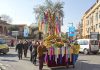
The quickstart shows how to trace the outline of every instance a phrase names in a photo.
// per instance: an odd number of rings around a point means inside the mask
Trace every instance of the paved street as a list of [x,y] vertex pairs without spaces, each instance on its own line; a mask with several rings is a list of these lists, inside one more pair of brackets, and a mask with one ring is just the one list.
[[[38,64],[37,62],[37,66],[34,66],[29,60],[29,55],[27,58],[23,58],[23,60],[18,60],[17,55],[17,54],[14,49],[10,49],[10,52],[6,55],[2,55],[1,53],[0,58],[0,63],[3,63],[1,64],[0,65],[6,70],[38,70]],[[85,55],[81,54],[79,57],[79,60],[78,60],[74,69],[71,67],[68,69],[67,70],[100,70],[100,54],[98,55]],[[65,70],[67,69],[65,68],[57,68],[55,69],[52,70]],[[44,66],[43,70],[50,70],[48,67]]]
[[[23,60],[18,60],[17,53],[16,51],[15,53],[15,49],[10,49],[10,52],[6,55],[1,54],[0,57],[0,63],[2,63],[2,67],[3,65],[5,69],[6,67],[6,70],[38,70],[38,63],[37,66],[34,66],[30,61],[30,57],[29,59],[30,55],[29,54],[27,58],[23,58]],[[45,67],[45,69],[46,69],[46,68]]]

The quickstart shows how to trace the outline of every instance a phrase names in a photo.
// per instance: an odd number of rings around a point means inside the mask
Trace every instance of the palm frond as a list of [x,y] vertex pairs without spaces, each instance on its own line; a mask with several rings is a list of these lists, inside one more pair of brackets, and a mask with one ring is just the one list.
[[64,3],[62,2],[58,2],[54,3],[50,0],[45,0],[45,5],[40,5],[39,7],[35,8],[34,9],[35,13],[39,15],[38,16],[42,14],[47,10],[48,10],[49,8],[50,12],[55,13],[53,12],[58,13],[59,13],[60,18],[61,17],[64,17],[63,7]]

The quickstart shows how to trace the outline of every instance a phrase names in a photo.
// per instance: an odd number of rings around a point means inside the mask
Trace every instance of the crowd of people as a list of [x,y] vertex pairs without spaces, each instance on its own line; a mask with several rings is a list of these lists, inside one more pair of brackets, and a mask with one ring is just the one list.
[[[46,53],[47,51],[48,53],[48,49],[47,49],[45,45],[44,47],[43,41],[36,41],[38,40],[34,41],[36,40],[32,41],[22,41],[20,40],[16,46],[16,51],[18,51],[18,56],[19,60],[21,60],[24,53],[24,56],[26,59],[28,50],[30,51],[30,60],[35,66],[37,62],[37,57],[39,61],[39,70],[42,70],[44,61],[46,60],[44,60]],[[72,44],[67,42],[67,45],[65,45],[70,53],[69,48],[71,50],[72,48],[73,52],[74,53],[72,53],[74,57],[75,57],[73,61],[75,61],[77,60],[80,47],[79,46],[77,42],[75,41],[73,44],[72,46]],[[67,48],[67,46],[68,46],[68,47]],[[49,51],[50,51],[50,50],[49,49]],[[70,62],[70,59],[69,60]],[[74,63],[75,63],[76,62],[74,62]]]
[[21,60],[23,56],[23,53],[25,58],[27,57],[27,53],[29,49],[30,51],[30,61],[35,65],[36,65],[37,59],[38,57],[39,61],[39,70],[42,70],[43,66],[43,63],[45,55],[44,52],[46,52],[46,48],[43,44],[43,41],[24,41],[20,40],[16,46],[16,51],[18,52],[18,56],[19,60]]

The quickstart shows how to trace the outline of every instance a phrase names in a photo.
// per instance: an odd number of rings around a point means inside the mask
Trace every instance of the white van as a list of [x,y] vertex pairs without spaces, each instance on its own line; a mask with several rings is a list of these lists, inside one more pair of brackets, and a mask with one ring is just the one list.
[[83,52],[85,54],[89,54],[91,52],[95,54],[99,52],[99,41],[98,40],[88,39],[78,39],[77,41],[79,45],[80,43],[80,52]]

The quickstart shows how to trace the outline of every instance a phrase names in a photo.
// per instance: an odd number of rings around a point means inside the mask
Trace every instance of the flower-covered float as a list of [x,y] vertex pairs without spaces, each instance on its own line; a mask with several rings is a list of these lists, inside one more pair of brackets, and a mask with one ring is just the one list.
[[39,15],[38,19],[38,23],[39,31],[43,33],[44,37],[43,35],[44,44],[46,47],[48,51],[47,52],[45,55],[45,63],[46,63],[48,67],[52,67],[65,66],[68,64],[71,64],[73,61],[72,53],[74,52],[70,49],[71,45],[69,45],[69,41],[65,39],[62,39],[61,36],[61,25],[63,24],[62,21],[62,17],[60,17],[59,13],[55,12],[53,12],[49,9],[48,9],[44,11]]

